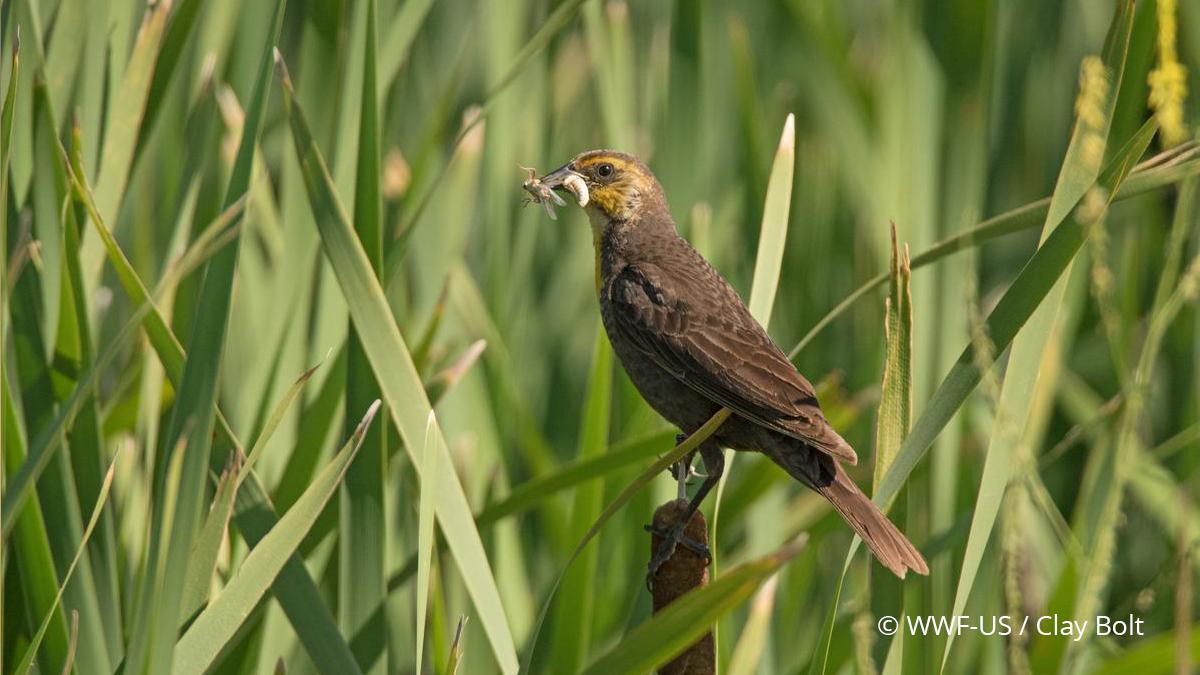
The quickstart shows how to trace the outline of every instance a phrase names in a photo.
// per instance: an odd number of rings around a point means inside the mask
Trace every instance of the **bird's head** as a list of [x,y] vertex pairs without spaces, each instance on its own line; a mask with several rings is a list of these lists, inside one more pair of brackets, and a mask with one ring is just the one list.
[[592,150],[578,155],[568,163],[543,177],[541,181],[546,187],[572,193],[578,203],[587,210],[594,223],[632,220],[645,206],[661,204],[664,200],[662,189],[652,172],[639,160],[631,155],[611,150]]

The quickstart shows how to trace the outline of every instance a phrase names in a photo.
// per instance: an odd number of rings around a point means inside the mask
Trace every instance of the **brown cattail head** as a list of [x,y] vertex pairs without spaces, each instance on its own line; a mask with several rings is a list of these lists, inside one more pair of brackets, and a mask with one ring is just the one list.
[[[652,588],[653,608],[656,613],[684,594],[709,582],[708,560],[696,552],[681,544],[657,572]],[[713,634],[708,631],[682,653],[659,670],[660,675],[711,675],[715,673],[715,651]],[[653,521],[656,531],[665,532],[677,523],[687,510],[688,504],[687,500],[676,500],[662,505],[654,512]],[[697,510],[684,528],[684,537],[694,542],[707,546],[707,525],[701,512]],[[662,542],[662,537],[653,533],[650,553],[652,557]]]

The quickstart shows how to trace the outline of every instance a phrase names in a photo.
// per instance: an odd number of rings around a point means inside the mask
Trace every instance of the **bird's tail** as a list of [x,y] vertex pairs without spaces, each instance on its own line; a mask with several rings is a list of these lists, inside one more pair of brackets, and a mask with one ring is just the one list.
[[834,460],[835,473],[834,480],[827,485],[814,488],[827,499],[859,536],[883,566],[902,579],[910,569],[922,575],[928,575],[928,567],[926,561],[913,545],[861,490],[838,463]]

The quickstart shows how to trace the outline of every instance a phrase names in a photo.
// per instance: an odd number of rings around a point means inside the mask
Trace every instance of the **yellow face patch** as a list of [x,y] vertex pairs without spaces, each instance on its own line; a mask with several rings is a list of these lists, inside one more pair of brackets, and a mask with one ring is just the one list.
[[[611,219],[626,219],[634,212],[647,192],[654,189],[654,180],[646,168],[637,161],[617,153],[594,151],[580,156],[573,163],[576,170],[587,178],[590,196],[588,208],[596,209]],[[604,165],[610,166],[611,170],[607,176],[602,174]]]

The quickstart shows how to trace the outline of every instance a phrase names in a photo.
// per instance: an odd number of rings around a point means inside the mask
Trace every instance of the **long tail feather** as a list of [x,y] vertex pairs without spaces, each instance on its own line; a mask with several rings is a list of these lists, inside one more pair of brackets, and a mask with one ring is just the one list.
[[835,479],[826,486],[816,488],[834,507],[859,536],[879,561],[900,578],[904,578],[906,573],[910,569],[922,575],[928,575],[928,566],[922,555],[913,545],[862,491],[837,463],[833,462],[836,467]]

